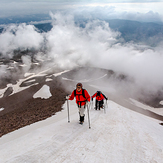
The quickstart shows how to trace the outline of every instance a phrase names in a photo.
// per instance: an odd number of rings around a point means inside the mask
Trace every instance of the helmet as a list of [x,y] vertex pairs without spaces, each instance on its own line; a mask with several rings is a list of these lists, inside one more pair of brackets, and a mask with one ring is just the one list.
[[77,83],[76,87],[80,86],[82,89],[82,83]]

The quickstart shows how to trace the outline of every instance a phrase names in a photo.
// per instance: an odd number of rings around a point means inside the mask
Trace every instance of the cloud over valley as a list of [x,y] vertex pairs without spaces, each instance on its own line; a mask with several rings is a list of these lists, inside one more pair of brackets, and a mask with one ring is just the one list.
[[[84,27],[75,22],[74,17],[75,16],[69,15],[66,16],[59,13],[55,14],[51,13],[52,21],[52,29],[47,32],[40,32],[32,25],[23,24],[15,25],[8,26],[0,35],[0,42],[1,40],[0,48],[1,58],[14,58],[16,50],[25,51],[35,51],[34,57],[30,55],[22,57],[22,62],[30,66],[23,69],[26,73],[30,68],[31,63],[33,59],[36,61],[43,63],[45,67],[50,67],[55,66],[64,69],[70,69],[74,68],[78,66],[86,66],[102,68],[112,70],[119,73],[126,75],[133,79],[136,84],[140,87],[143,87],[150,91],[155,91],[162,88],[163,75],[162,74],[163,64],[162,43],[160,42],[157,46],[153,47],[144,44],[131,42],[126,42],[121,35],[121,33],[110,28],[109,23],[98,19],[94,20],[84,21]],[[5,67],[1,64],[0,71],[2,76],[5,75]]]

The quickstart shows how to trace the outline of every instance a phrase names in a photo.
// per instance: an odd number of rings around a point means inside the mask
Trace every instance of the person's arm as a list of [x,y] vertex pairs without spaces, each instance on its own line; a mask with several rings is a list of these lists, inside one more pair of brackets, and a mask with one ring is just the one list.
[[73,100],[74,98],[74,90],[71,95],[68,100]]
[[88,90],[84,90],[85,92],[84,91],[86,99],[86,100],[90,102],[91,97],[90,96],[87,91]]
[[100,94],[100,96],[102,99],[103,101],[104,99],[104,98],[103,94]]
[[95,93],[92,97],[92,98],[96,97],[97,93]]
[[102,94],[106,100],[107,100],[107,97],[103,94]]

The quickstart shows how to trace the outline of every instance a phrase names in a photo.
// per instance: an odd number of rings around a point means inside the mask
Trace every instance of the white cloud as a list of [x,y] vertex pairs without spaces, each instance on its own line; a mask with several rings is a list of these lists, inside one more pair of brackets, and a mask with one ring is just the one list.
[[5,55],[12,52],[13,50],[18,49],[27,50],[25,49],[30,49],[34,48],[35,49],[39,49],[41,48],[41,44],[43,41],[44,40],[43,35],[42,35],[36,31],[35,27],[32,25],[21,24],[19,25],[12,25],[8,27],[7,27],[6,31],[1,34],[0,37],[0,43],[1,41],[0,48],[0,52],[4,54]]
[[127,74],[135,78],[138,83],[144,85],[147,81],[148,84],[162,86],[163,76],[161,72],[163,68],[163,50],[161,45],[152,50],[147,47],[142,51],[142,46],[136,45],[132,43],[118,43],[117,37],[120,36],[120,33],[111,30],[106,22],[98,21],[91,21],[87,23],[85,28],[80,28],[73,23],[72,17],[65,19],[61,19],[62,15],[55,15],[55,22],[52,31],[48,32],[46,37],[49,48],[49,56],[55,60],[53,61],[59,65],[57,66],[66,67],[72,67],[77,64],[82,65],[87,65],[87,64],[108,69],[110,69]]
[[76,18],[80,17],[81,18],[91,18],[107,20],[110,19],[123,19],[136,21],[149,22],[162,22],[163,20],[163,14],[162,10],[159,5],[163,5],[163,3],[159,4],[140,4],[142,3],[134,4],[127,4],[123,3],[121,4],[106,4],[102,6],[101,5],[93,6],[84,6],[77,9],[71,10],[71,11],[76,17]]
[[[147,87],[152,90],[156,90],[157,88],[162,86],[163,76],[162,72],[163,66],[163,48],[162,44],[152,50],[147,46],[142,50],[142,46],[131,43],[121,43],[118,39],[121,33],[113,31],[109,28],[109,24],[103,21],[96,20],[87,22],[85,28],[81,28],[74,23],[74,19],[72,15],[62,15],[58,13],[54,15],[51,13],[53,20],[53,27],[51,31],[42,34],[37,32],[32,25],[27,25],[23,24],[15,27],[10,27],[10,29],[0,35],[0,39],[2,43],[0,46],[0,49],[4,54],[19,47],[22,48],[36,48],[40,49],[41,45],[45,46],[47,50],[45,54],[40,53],[35,57],[44,59],[44,61],[49,60],[51,61],[53,66],[55,65],[61,68],[67,69],[68,68],[72,68],[78,65],[84,66],[86,65],[104,68],[113,70],[121,73],[126,74],[134,78],[137,84],[142,86]],[[24,62],[30,62],[30,58],[24,58]],[[10,31],[14,29],[16,34],[12,34]],[[43,45],[45,39],[47,43]]]
[[26,15],[39,14],[48,14],[50,10],[51,11],[55,12],[59,10],[61,10],[68,13],[75,12],[75,14],[80,13],[82,17],[83,16],[90,15],[96,18],[115,18],[135,20],[148,21],[163,21],[163,9],[162,11],[163,2],[161,1],[121,1],[123,0],[115,1],[88,1],[90,2],[84,1],[64,1],[66,0],[61,1],[57,1],[53,0],[54,1],[0,1],[0,17],[22,16]]

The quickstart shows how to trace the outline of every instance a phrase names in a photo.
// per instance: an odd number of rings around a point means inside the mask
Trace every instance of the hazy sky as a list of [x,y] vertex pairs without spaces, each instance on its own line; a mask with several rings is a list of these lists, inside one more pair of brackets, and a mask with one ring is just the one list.
[[17,16],[21,16],[33,14],[48,14],[50,11],[54,12],[58,10],[62,10],[70,12],[74,14],[78,13],[78,14],[82,13],[83,15],[83,10],[86,14],[90,13],[95,15],[96,14],[101,14],[106,17],[111,18],[109,17],[113,16],[113,18],[130,19],[136,20],[137,19],[142,19],[146,20],[151,19],[150,21],[155,21],[153,20],[162,21],[163,19],[163,12],[162,8],[163,4],[163,0],[125,0],[89,0],[91,1],[85,0],[6,0],[0,0],[0,18],[6,17]]

